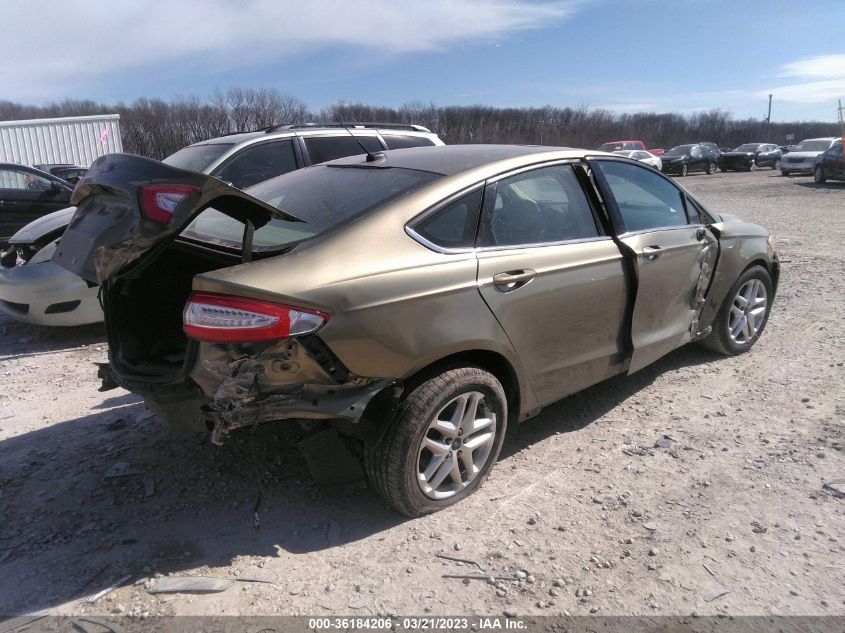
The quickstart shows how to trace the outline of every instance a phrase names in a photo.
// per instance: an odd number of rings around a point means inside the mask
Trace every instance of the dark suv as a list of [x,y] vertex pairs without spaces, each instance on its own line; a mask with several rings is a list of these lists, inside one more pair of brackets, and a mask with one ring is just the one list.
[[710,142],[700,142],[702,143],[680,145],[670,149],[661,156],[663,173],[684,176],[693,171],[703,171],[707,174],[715,173],[721,153],[717,145]]
[[343,157],[385,150],[445,144],[436,135],[423,126],[413,125],[351,122],[344,125],[316,123],[274,126],[260,131],[229,135],[204,141],[188,146],[164,159],[164,163],[177,167],[208,174],[242,189],[299,168]]
[[845,153],[842,140],[835,142],[829,149],[818,156],[814,166],[814,181],[817,183],[823,183],[828,179],[845,181]]

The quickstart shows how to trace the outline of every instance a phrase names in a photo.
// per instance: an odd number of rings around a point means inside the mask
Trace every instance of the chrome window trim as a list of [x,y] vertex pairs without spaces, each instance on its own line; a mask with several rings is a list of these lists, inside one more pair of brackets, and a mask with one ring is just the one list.
[[[433,243],[417,233],[412,227],[405,225],[405,231],[407,235],[425,247],[435,252],[449,255],[475,253],[483,253],[503,251],[508,251],[532,248],[537,248],[569,245],[602,241],[613,241],[612,236],[604,235],[586,238],[581,238],[552,242],[543,242],[502,246],[451,248],[443,247]],[[671,227],[676,229],[681,227]]]

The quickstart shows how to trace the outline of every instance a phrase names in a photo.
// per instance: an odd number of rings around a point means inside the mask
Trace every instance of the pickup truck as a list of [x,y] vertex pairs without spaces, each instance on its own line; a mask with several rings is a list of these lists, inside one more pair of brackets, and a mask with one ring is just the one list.
[[657,149],[647,149],[645,145],[642,141],[634,140],[625,140],[621,141],[613,141],[602,144],[598,149],[600,151],[612,152],[624,150],[638,150],[647,151],[656,156],[662,156],[665,150],[661,148]]

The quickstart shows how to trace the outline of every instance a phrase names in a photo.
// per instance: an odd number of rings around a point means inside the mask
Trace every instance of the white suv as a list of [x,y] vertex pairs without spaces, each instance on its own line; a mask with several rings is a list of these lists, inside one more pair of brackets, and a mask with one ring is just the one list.
[[260,131],[229,135],[204,141],[188,146],[164,159],[164,163],[181,168],[209,174],[242,189],[299,168],[347,156],[393,149],[444,144],[437,135],[422,126],[412,125],[354,122],[345,124],[307,124],[274,126]]

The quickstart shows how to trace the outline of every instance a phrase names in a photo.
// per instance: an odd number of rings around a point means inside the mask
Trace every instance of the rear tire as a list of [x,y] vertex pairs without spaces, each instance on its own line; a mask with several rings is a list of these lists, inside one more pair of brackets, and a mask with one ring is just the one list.
[[720,354],[732,356],[746,352],[756,343],[763,331],[768,319],[773,298],[773,289],[770,274],[762,266],[752,266],[741,275],[730,289],[712,325],[712,332],[700,342],[702,346]]
[[687,176],[688,172],[688,166],[685,162],[679,170],[679,177],[683,177]]
[[814,169],[813,175],[815,183],[820,184],[825,183],[827,179],[824,173],[823,169],[821,165],[817,165]]
[[776,159],[774,163],[772,165],[772,169],[776,171],[780,169],[781,165],[781,159]]
[[709,162],[705,170],[706,174],[710,175],[716,172],[717,168],[717,164],[713,162]]
[[471,494],[481,486],[498,457],[507,428],[507,401],[501,384],[492,374],[478,367],[469,366],[451,369],[426,380],[411,390],[399,405],[395,415],[380,438],[365,447],[365,469],[372,484],[394,509],[410,517],[416,517],[432,513],[457,503]]

